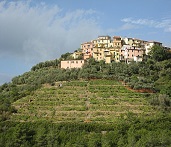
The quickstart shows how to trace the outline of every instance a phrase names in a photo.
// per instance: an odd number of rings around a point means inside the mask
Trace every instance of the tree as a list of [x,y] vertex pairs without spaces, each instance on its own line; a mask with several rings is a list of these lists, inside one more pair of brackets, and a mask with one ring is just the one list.
[[151,49],[151,50],[149,54],[152,58],[153,59],[157,61],[161,61],[166,60],[168,56],[167,57],[167,52],[166,51],[163,47],[156,45],[154,45]]
[[72,59],[71,55],[72,54],[68,52],[66,53],[61,55],[61,59],[63,60]]

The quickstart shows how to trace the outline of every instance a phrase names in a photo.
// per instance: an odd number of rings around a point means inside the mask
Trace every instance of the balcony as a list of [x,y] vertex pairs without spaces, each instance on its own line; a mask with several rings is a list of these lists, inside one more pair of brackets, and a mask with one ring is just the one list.
[[101,53],[97,50],[98,51],[93,51],[94,54],[98,54]]

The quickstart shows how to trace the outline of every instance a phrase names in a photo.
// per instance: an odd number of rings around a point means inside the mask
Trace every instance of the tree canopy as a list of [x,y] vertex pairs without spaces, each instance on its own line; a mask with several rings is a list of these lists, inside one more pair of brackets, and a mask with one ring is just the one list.
[[162,47],[157,45],[154,45],[151,49],[151,50],[149,54],[153,60],[154,59],[156,61],[161,61],[166,60],[170,58],[171,58],[170,54],[171,54],[170,52],[166,50]]

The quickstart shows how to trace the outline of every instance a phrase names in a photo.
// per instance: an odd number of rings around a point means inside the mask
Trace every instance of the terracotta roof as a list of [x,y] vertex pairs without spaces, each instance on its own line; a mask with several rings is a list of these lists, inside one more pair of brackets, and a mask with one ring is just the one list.
[[112,38],[122,38],[119,36],[115,36]]

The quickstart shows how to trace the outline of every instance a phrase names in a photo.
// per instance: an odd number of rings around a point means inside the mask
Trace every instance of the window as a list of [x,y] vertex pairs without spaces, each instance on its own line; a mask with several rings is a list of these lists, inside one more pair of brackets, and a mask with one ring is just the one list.
[[133,50],[132,51],[133,53]]
[[75,62],[78,64],[78,61]]
[[129,57],[129,54],[128,55]]
[[66,62],[69,63],[69,61]]
[[82,61],[81,62],[82,64]]
[[133,58],[133,53],[132,56]]
[[71,61],[71,63],[74,63],[74,61]]

